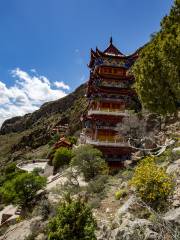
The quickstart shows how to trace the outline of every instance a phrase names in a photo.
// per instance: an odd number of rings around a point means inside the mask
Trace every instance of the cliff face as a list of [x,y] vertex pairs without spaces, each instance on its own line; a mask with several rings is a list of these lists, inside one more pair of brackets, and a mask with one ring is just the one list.
[[40,126],[49,126],[49,121],[51,117],[51,124],[56,124],[58,120],[69,124],[72,131],[76,128],[79,123],[79,118],[81,114],[85,109],[87,104],[85,97],[84,98],[85,92],[85,86],[84,84],[79,87],[72,93],[71,93],[65,97],[58,100],[46,103],[42,105],[40,109],[30,114],[27,114],[21,117],[20,116],[9,119],[4,122],[0,130],[0,135],[2,135],[14,132],[21,132],[26,130],[32,128]]

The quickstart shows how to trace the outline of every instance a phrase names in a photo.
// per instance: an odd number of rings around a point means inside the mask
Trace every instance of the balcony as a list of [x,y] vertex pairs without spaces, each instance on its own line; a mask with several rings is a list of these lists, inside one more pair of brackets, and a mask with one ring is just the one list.
[[87,126],[82,129],[83,132],[89,131],[93,129],[102,130],[100,129],[105,130],[110,130],[117,131],[117,127],[115,126],[108,126],[98,125],[94,127],[92,126]]
[[96,128],[97,129],[112,130],[116,131],[117,127],[115,126],[109,126],[97,125]]
[[91,115],[106,115],[121,116],[128,116],[135,111],[131,110],[126,110],[114,109],[110,109],[100,108],[98,109],[90,109],[88,112],[89,117]]
[[86,137],[86,144],[89,144],[97,146],[101,146],[114,147],[130,147],[129,143],[124,141],[114,140],[116,139],[112,140],[112,138],[110,141],[108,140],[105,141],[97,140]]

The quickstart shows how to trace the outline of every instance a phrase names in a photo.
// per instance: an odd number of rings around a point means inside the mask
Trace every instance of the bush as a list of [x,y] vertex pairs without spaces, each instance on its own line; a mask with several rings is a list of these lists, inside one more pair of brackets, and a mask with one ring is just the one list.
[[86,240],[96,240],[95,233],[96,223],[93,217],[92,213],[90,209],[84,201],[79,198],[77,200],[73,200],[70,198],[65,201],[61,203],[57,211],[57,215],[49,221],[48,230],[48,240]]
[[47,220],[50,214],[52,214],[54,209],[53,208],[53,207],[47,199],[44,199],[42,200],[38,203],[33,210],[33,216],[42,216],[42,220]]
[[39,176],[40,174],[41,172],[41,174],[44,173],[44,169],[40,167],[37,167],[33,169],[32,173],[35,175]]
[[99,193],[101,194],[105,187],[105,185],[107,181],[107,176],[105,175],[101,175],[90,181],[87,187],[87,192],[90,193]]
[[74,157],[72,158],[71,163],[72,166],[76,166],[78,170],[84,174],[85,180],[90,180],[94,178],[98,175],[104,175],[108,173],[108,167],[105,161],[102,157],[102,152],[90,145],[82,145],[75,149],[73,152]]
[[22,173],[18,175],[11,180],[5,182],[3,186],[0,188],[0,192],[3,200],[5,203],[19,203],[19,202],[25,206],[26,206],[32,201],[35,196],[37,191],[44,187],[46,184],[46,180],[44,177],[36,176],[32,173]]
[[147,203],[151,206],[156,209],[164,206],[165,203],[167,203],[168,198],[172,193],[174,189],[174,183],[172,177],[167,174],[166,173],[164,169],[160,167],[154,162],[154,158],[150,157],[146,158],[140,162],[140,164],[136,167],[134,175],[131,181],[131,183],[136,189],[137,193],[141,198],[143,201]]
[[51,146],[57,142],[60,138],[60,135],[61,134],[57,133],[53,136],[52,137],[48,144],[50,145],[48,146]]
[[128,194],[127,190],[123,189],[121,190],[119,190],[115,192],[115,199],[118,200],[119,200],[124,197],[127,196],[127,192]]
[[4,170],[5,175],[7,175],[15,172],[16,168],[16,163],[11,163],[7,165]]
[[69,164],[70,161],[72,157],[72,151],[69,149],[64,147],[60,147],[62,148],[57,149],[54,155],[53,161],[53,165],[55,169],[56,170],[65,165]]
[[68,140],[69,140],[71,144],[76,144],[77,142],[77,137],[73,136],[68,136]]

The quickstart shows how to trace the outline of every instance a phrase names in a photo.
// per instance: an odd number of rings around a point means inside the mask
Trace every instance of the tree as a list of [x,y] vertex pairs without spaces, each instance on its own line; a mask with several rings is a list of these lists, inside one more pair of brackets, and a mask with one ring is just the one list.
[[68,136],[67,138],[70,142],[72,145],[77,143],[77,137],[73,136]]
[[172,177],[168,175],[162,167],[158,167],[154,160],[154,158],[150,157],[146,157],[146,158],[142,160],[136,168],[135,171],[134,175],[131,181],[131,183],[136,189],[137,193],[141,198],[143,201],[147,203],[155,209],[163,207],[164,205],[167,201],[169,196],[173,193],[174,187],[174,183]]
[[145,118],[145,116],[139,116],[138,114],[134,113],[133,113],[128,116],[123,118],[122,121],[123,122],[118,123],[116,128],[120,136],[121,136],[121,134],[127,138],[128,139],[140,139],[146,136],[147,134],[146,128],[147,122]]
[[69,149],[65,147],[60,147],[62,148],[57,149],[54,155],[53,161],[53,165],[56,170],[62,166],[69,164],[70,161],[72,157],[72,153],[71,149]]
[[83,200],[79,198],[77,200],[73,200],[69,197],[70,198],[61,203],[57,211],[57,215],[49,221],[48,232],[48,240],[86,240],[96,240],[95,233],[96,223],[93,217],[91,210]]
[[159,132],[159,117],[155,117],[154,114],[149,114],[143,112],[139,113],[134,113],[130,114],[122,119],[122,122],[118,123],[116,127],[116,129],[118,132],[119,137],[124,137],[131,145],[131,147],[135,147],[135,148],[143,151],[146,149],[154,148],[159,145],[158,144],[158,139],[156,139],[156,133]]
[[7,175],[15,172],[16,168],[16,163],[10,163],[5,167],[4,171],[5,175]]
[[51,138],[51,139],[48,144],[50,145],[48,146],[52,146],[60,139],[60,135],[61,134],[58,133],[54,134]]
[[142,101],[143,106],[151,111],[156,113],[165,115],[169,113],[171,114],[176,112],[178,103],[180,99],[180,84],[179,82],[180,64],[179,58],[180,54],[180,0],[176,0],[174,5],[171,10],[169,16],[164,17],[161,23],[161,30],[153,36],[152,40],[140,51],[140,55],[138,59],[134,65],[132,69],[136,79],[136,89],[141,101]]
[[89,180],[92,179],[98,175],[103,175],[108,173],[108,167],[105,161],[102,157],[102,152],[99,150],[90,145],[86,144],[87,145],[82,145],[75,149],[74,149],[73,153],[74,157],[72,158],[71,163],[72,166],[76,166],[78,170],[84,174],[85,180]]
[[2,196],[3,201],[6,203],[15,203],[19,202],[25,206],[29,204],[33,199],[35,196],[37,191],[43,188],[46,184],[46,179],[43,177],[34,175],[33,173],[22,173],[18,175],[15,178],[10,181],[5,182],[5,184],[0,188],[0,192]]

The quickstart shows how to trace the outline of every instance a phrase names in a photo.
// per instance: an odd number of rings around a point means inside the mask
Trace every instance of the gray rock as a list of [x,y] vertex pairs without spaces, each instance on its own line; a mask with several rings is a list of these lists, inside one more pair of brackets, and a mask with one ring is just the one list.
[[122,188],[127,188],[128,186],[128,182],[122,182],[120,186],[120,190]]
[[148,228],[146,228],[145,235],[145,239],[148,240],[157,240],[159,235],[158,233],[153,231]]
[[173,149],[172,152],[172,153],[177,154],[179,153],[180,155],[180,147],[177,147]]
[[123,205],[117,212],[116,217],[118,218],[122,216],[124,214],[126,214],[137,201],[136,197],[133,195],[123,204]]
[[35,239],[36,240],[46,240],[48,238],[42,233],[38,235]]
[[136,219],[133,221],[129,219],[124,219],[121,225],[117,228],[111,231],[111,235],[109,239],[110,240],[138,240],[142,238],[150,240],[154,239],[158,239],[158,233],[155,232],[150,229],[153,227],[153,224],[149,221],[145,219]]
[[110,234],[111,236],[111,231],[110,227],[109,227],[107,222],[103,221],[101,221],[98,225],[98,231],[96,231],[96,234],[97,240],[109,240]]
[[39,222],[40,221],[40,217],[37,217],[30,220],[25,220],[19,223],[13,225],[8,228],[5,234],[0,237],[0,240],[23,240],[27,237],[32,233],[32,226],[35,222]]
[[180,225],[180,207],[178,208],[172,209],[167,212],[164,216],[163,219],[166,221],[168,221],[172,223],[173,224],[175,224]]
[[166,171],[168,174],[177,174],[175,175],[180,176],[180,159],[177,160],[173,163],[169,165]]

